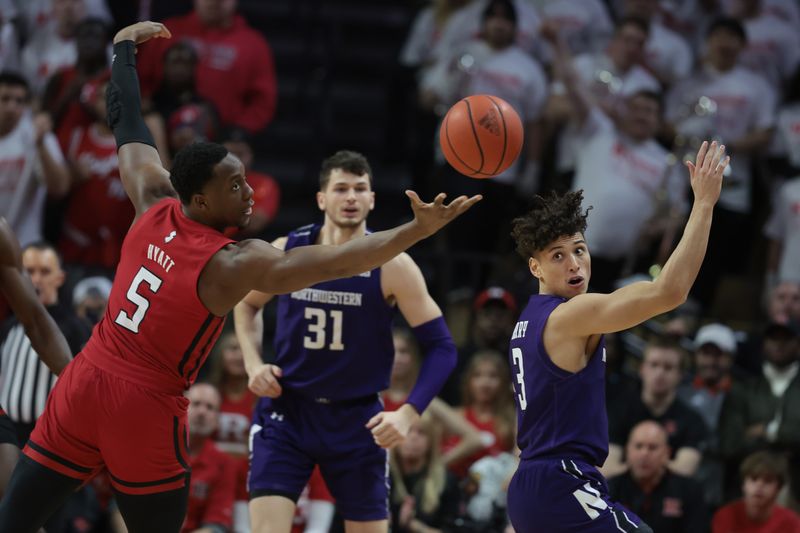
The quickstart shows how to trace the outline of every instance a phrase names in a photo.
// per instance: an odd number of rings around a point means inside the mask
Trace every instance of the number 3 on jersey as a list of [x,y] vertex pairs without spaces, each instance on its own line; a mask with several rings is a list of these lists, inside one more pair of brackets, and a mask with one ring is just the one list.
[[304,317],[310,320],[308,328],[309,335],[304,336],[303,343],[304,348],[317,350],[325,348],[327,334],[330,333],[330,343],[327,347],[328,350],[335,351],[340,351],[344,350],[344,346],[342,342],[342,332],[343,312],[340,310],[330,310],[331,328],[327,328],[327,314],[325,310],[318,308],[306,307]]
[[518,397],[520,409],[522,411],[526,410],[527,403],[524,379],[523,354],[521,349],[516,347],[512,349],[512,357],[514,366],[518,368],[518,371],[516,375],[516,380],[519,385]]
[[115,323],[134,333],[138,333],[140,325],[150,305],[150,301],[136,291],[142,283],[146,283],[153,294],[157,293],[162,283],[162,280],[143,266],[139,270],[131,283],[126,295],[128,300],[137,307],[131,317],[124,310],[120,310],[115,320]]

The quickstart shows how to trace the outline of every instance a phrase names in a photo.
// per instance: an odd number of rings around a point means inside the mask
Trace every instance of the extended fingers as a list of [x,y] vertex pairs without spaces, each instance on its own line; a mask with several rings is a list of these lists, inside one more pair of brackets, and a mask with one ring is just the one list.
[[696,167],[702,169],[708,149],[708,141],[703,141],[697,155],[695,162]]

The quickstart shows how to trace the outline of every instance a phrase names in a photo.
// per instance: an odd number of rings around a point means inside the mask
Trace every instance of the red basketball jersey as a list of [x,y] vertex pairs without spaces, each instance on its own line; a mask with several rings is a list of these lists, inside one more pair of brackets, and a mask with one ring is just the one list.
[[211,313],[201,301],[197,293],[198,279],[205,265],[214,254],[232,241],[214,229],[185,217],[179,200],[168,198],[155,204],[132,226],[125,239],[106,312],[83,351],[89,361],[106,371],[143,386],[170,393],[181,394],[195,380],[198,371],[221,332],[224,319]]

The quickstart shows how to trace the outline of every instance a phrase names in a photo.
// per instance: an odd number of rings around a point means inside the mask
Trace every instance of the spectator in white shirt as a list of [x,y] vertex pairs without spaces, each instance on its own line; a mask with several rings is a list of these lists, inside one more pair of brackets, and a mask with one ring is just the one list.
[[775,123],[776,93],[761,76],[738,64],[739,57],[747,42],[746,33],[740,22],[730,18],[720,18],[713,22],[707,32],[707,51],[704,63],[693,76],[676,85],[669,94],[666,109],[666,119],[676,134],[675,141],[681,151],[691,152],[697,139],[712,136],[724,143],[731,156],[731,164],[726,172],[720,199],[714,211],[715,223],[712,228],[705,260],[693,289],[693,294],[705,308],[712,304],[716,287],[721,277],[726,274],[738,274],[747,263],[740,258],[741,242],[748,242],[753,227],[750,218],[752,207],[751,191],[753,178],[751,157],[758,155],[769,144]]
[[[651,91],[642,90],[627,97],[616,124],[592,102],[572,66],[563,40],[554,38],[558,52],[555,66],[563,80],[575,111],[577,139],[579,146],[573,190],[583,189],[586,206],[592,205],[592,226],[584,235],[592,251],[592,290],[611,292],[627,259],[636,255],[639,249],[639,241],[646,233],[657,238],[677,225],[685,208],[684,197],[687,183],[667,151],[653,139],[660,126],[661,104],[659,95]],[[546,28],[542,35],[553,38]]]
[[30,93],[27,83],[20,75],[12,73],[0,73],[0,211],[7,220],[23,246],[42,239],[41,232],[44,200],[47,193],[57,197],[65,195],[69,187],[69,176],[62,153],[55,137],[50,131],[51,127],[48,117],[41,115],[32,117],[29,107]]
[[601,0],[545,0],[541,6],[541,14],[547,23],[555,25],[573,55],[588,53],[604,48],[614,31],[614,25],[605,3]]
[[744,25],[747,36],[747,45],[741,55],[740,60],[743,65],[764,76],[776,91],[780,91],[785,81],[791,77],[800,62],[800,36],[796,27],[786,20],[778,18],[771,13],[763,9],[764,0],[740,0],[738,8],[735,15]]
[[[582,54],[572,60],[573,68],[577,76],[576,82],[580,82],[594,105],[598,107],[608,116],[615,118],[629,96],[640,91],[660,92],[661,87],[657,79],[639,65],[643,61],[645,45],[648,37],[648,27],[646,22],[637,18],[625,18],[617,24],[614,35],[604,52],[593,54]],[[563,80],[558,80],[559,69],[555,68],[556,78],[547,107],[548,120],[554,127],[565,126],[560,134],[556,159],[556,168],[559,180],[568,189],[573,176],[577,156],[581,147],[578,140],[580,135],[576,128],[575,110],[563,87]],[[542,32],[550,32],[550,24],[542,27]]]
[[[524,127],[524,142],[521,157],[503,173],[494,178],[486,180],[466,180],[460,176],[453,176],[453,189],[465,193],[469,187],[485,194],[483,213],[463,220],[458,233],[452,235],[454,245],[474,249],[481,244],[492,247],[499,244],[501,230],[506,233],[504,242],[510,249],[512,242],[504,229],[513,215],[513,206],[518,194],[528,195],[536,190],[541,147],[539,118],[547,93],[547,80],[540,65],[516,44],[517,13],[512,0],[491,0],[483,14],[483,38],[469,43],[447,61],[441,61],[426,75],[421,84],[424,99],[436,101],[445,110],[463,97],[480,94],[491,94],[503,99],[518,113]],[[474,222],[476,234],[467,230],[470,221]],[[462,68],[468,60],[470,68]],[[484,235],[486,239],[478,238],[477,234]],[[454,242],[464,238],[464,243]]]
[[52,6],[53,22],[41,31],[33,33],[22,52],[22,73],[27,79],[34,96],[38,97],[43,90],[49,77],[62,68],[74,65],[77,59],[77,51],[75,39],[75,32],[78,22],[84,18],[86,11],[84,0],[53,0]]
[[764,232],[770,241],[767,269],[768,284],[773,284],[778,280],[800,283],[800,176],[785,183],[779,190],[771,216],[766,225]]
[[645,63],[649,72],[653,74],[665,85],[669,85],[689,75],[693,66],[694,60],[691,48],[682,36],[663,25],[658,17],[659,5],[658,0],[626,0],[624,11],[626,16],[637,17],[647,21],[649,25],[649,32],[647,42],[645,46]]

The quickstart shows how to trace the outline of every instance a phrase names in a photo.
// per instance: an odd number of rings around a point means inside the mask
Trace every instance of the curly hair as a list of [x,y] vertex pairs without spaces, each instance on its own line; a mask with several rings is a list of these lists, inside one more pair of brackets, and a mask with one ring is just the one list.
[[228,155],[228,150],[221,144],[205,142],[195,142],[181,149],[175,156],[170,174],[170,180],[182,203],[188,205],[193,195],[199,193],[213,175],[214,167]]
[[560,196],[553,190],[547,197],[535,196],[533,209],[526,214],[513,220],[511,235],[516,243],[518,252],[523,258],[527,259],[543,249],[552,242],[561,237],[585,232],[587,225],[587,218],[590,207],[583,212],[581,205],[583,198],[583,190],[573,191]]

